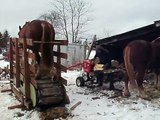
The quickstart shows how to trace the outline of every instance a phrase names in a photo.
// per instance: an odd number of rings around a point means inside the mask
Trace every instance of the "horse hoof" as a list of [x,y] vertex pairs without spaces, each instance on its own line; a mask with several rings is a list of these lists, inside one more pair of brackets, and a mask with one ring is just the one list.
[[130,95],[130,93],[128,92],[123,92],[123,96],[125,97],[129,97]]
[[149,96],[147,95],[140,95],[141,98],[147,100],[149,100]]

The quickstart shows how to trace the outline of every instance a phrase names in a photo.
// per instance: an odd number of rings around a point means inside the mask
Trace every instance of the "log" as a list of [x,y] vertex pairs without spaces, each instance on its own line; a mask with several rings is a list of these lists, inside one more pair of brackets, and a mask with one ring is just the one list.
[[74,110],[74,109],[83,102],[80,101],[78,102],[71,107],[70,110]]
[[12,109],[19,108],[24,108],[26,107],[22,104],[18,104],[20,105],[13,105],[8,107],[8,109]]
[[9,89],[5,89],[1,90],[1,92],[11,92],[13,90]]

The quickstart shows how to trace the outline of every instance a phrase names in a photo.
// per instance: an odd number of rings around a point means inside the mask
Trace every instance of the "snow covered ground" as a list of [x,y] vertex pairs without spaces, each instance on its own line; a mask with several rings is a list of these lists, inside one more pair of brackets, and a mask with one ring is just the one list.
[[[160,120],[160,91],[153,89],[154,93],[151,92],[152,99],[150,100],[143,100],[138,97],[134,95],[131,96],[133,97],[125,98],[120,95],[119,96],[119,97],[112,98],[116,92],[116,94],[121,94],[120,92],[107,90],[107,84],[100,88],[95,88],[77,87],[75,84],[76,77],[80,74],[80,71],[69,71],[66,73],[62,73],[62,74],[68,81],[68,86],[66,86],[67,92],[71,101],[72,102],[68,105],[65,106],[69,109],[72,106],[79,101],[82,103],[78,106],[72,111],[71,110],[71,115],[67,118],[65,119],[70,120],[123,120]],[[14,95],[9,92],[4,92],[6,93],[0,93],[0,114],[1,120],[41,120],[41,112],[36,109],[32,110],[27,110],[15,109],[9,110],[8,107],[9,106],[19,103],[14,96]],[[0,90],[9,87],[9,84],[7,80],[1,80],[0,83]],[[8,63],[4,61],[0,61],[0,66],[5,67]],[[118,83],[117,82],[116,87],[122,88],[123,87],[123,83]],[[157,95],[154,94],[157,93]]]

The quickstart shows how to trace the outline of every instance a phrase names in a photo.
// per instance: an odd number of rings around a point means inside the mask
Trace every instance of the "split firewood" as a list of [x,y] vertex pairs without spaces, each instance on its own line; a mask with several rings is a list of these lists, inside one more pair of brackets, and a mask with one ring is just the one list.
[[70,110],[74,110],[74,109],[83,102],[80,101],[78,102],[71,107]]
[[8,107],[8,109],[13,109],[18,108],[22,108],[26,107],[22,104],[18,104],[20,105],[13,105]]
[[100,99],[100,97],[92,97],[93,100]]
[[9,89],[5,89],[1,90],[1,92],[11,92],[13,90]]
[[8,64],[6,67],[2,68],[0,66],[0,80],[6,78],[10,77],[9,76],[10,71],[9,66]]

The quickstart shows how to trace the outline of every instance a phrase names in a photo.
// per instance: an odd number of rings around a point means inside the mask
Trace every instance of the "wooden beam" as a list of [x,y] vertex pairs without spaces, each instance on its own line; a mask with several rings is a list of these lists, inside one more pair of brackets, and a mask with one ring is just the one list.
[[59,53],[55,51],[53,51],[53,55],[56,56],[58,56],[62,58],[67,59],[67,53],[63,53],[61,52]]
[[49,43],[49,44],[60,45],[68,45],[68,41],[66,40],[55,40],[51,42],[43,41],[33,41],[34,44]]
[[24,82],[25,86],[24,84],[25,88],[25,92],[24,90],[25,94],[25,100],[30,100],[30,73],[28,61],[27,47],[27,43],[26,39],[23,39],[23,48],[24,62]]
[[20,87],[20,66],[19,53],[18,44],[18,40],[17,38],[15,43],[16,49],[16,87]]
[[76,107],[82,103],[82,101],[79,101],[71,107],[70,110],[74,110]]
[[54,66],[62,71],[67,72],[67,67],[62,65],[57,64],[59,63],[54,62]]
[[[61,63],[61,59],[60,56],[57,56],[57,68],[60,68]],[[56,69],[57,75],[59,77],[61,77],[61,69]],[[57,47],[57,52],[60,53],[61,49],[59,44]]]
[[24,101],[22,92],[18,89],[16,87],[13,83],[9,84],[11,85],[11,88],[13,92],[18,98],[23,104],[23,100]]
[[9,89],[5,89],[1,90],[1,92],[11,92],[13,90]]
[[10,40],[10,47],[9,50],[10,48],[9,53],[10,67],[10,78],[13,79],[13,57],[12,44],[12,37]]
[[8,109],[12,109],[19,108],[24,108],[26,107],[22,104],[17,104],[19,105],[13,105],[8,107]]
[[23,44],[24,42],[25,41],[26,41],[26,45],[33,46],[33,40],[28,38],[19,38],[19,43]]

